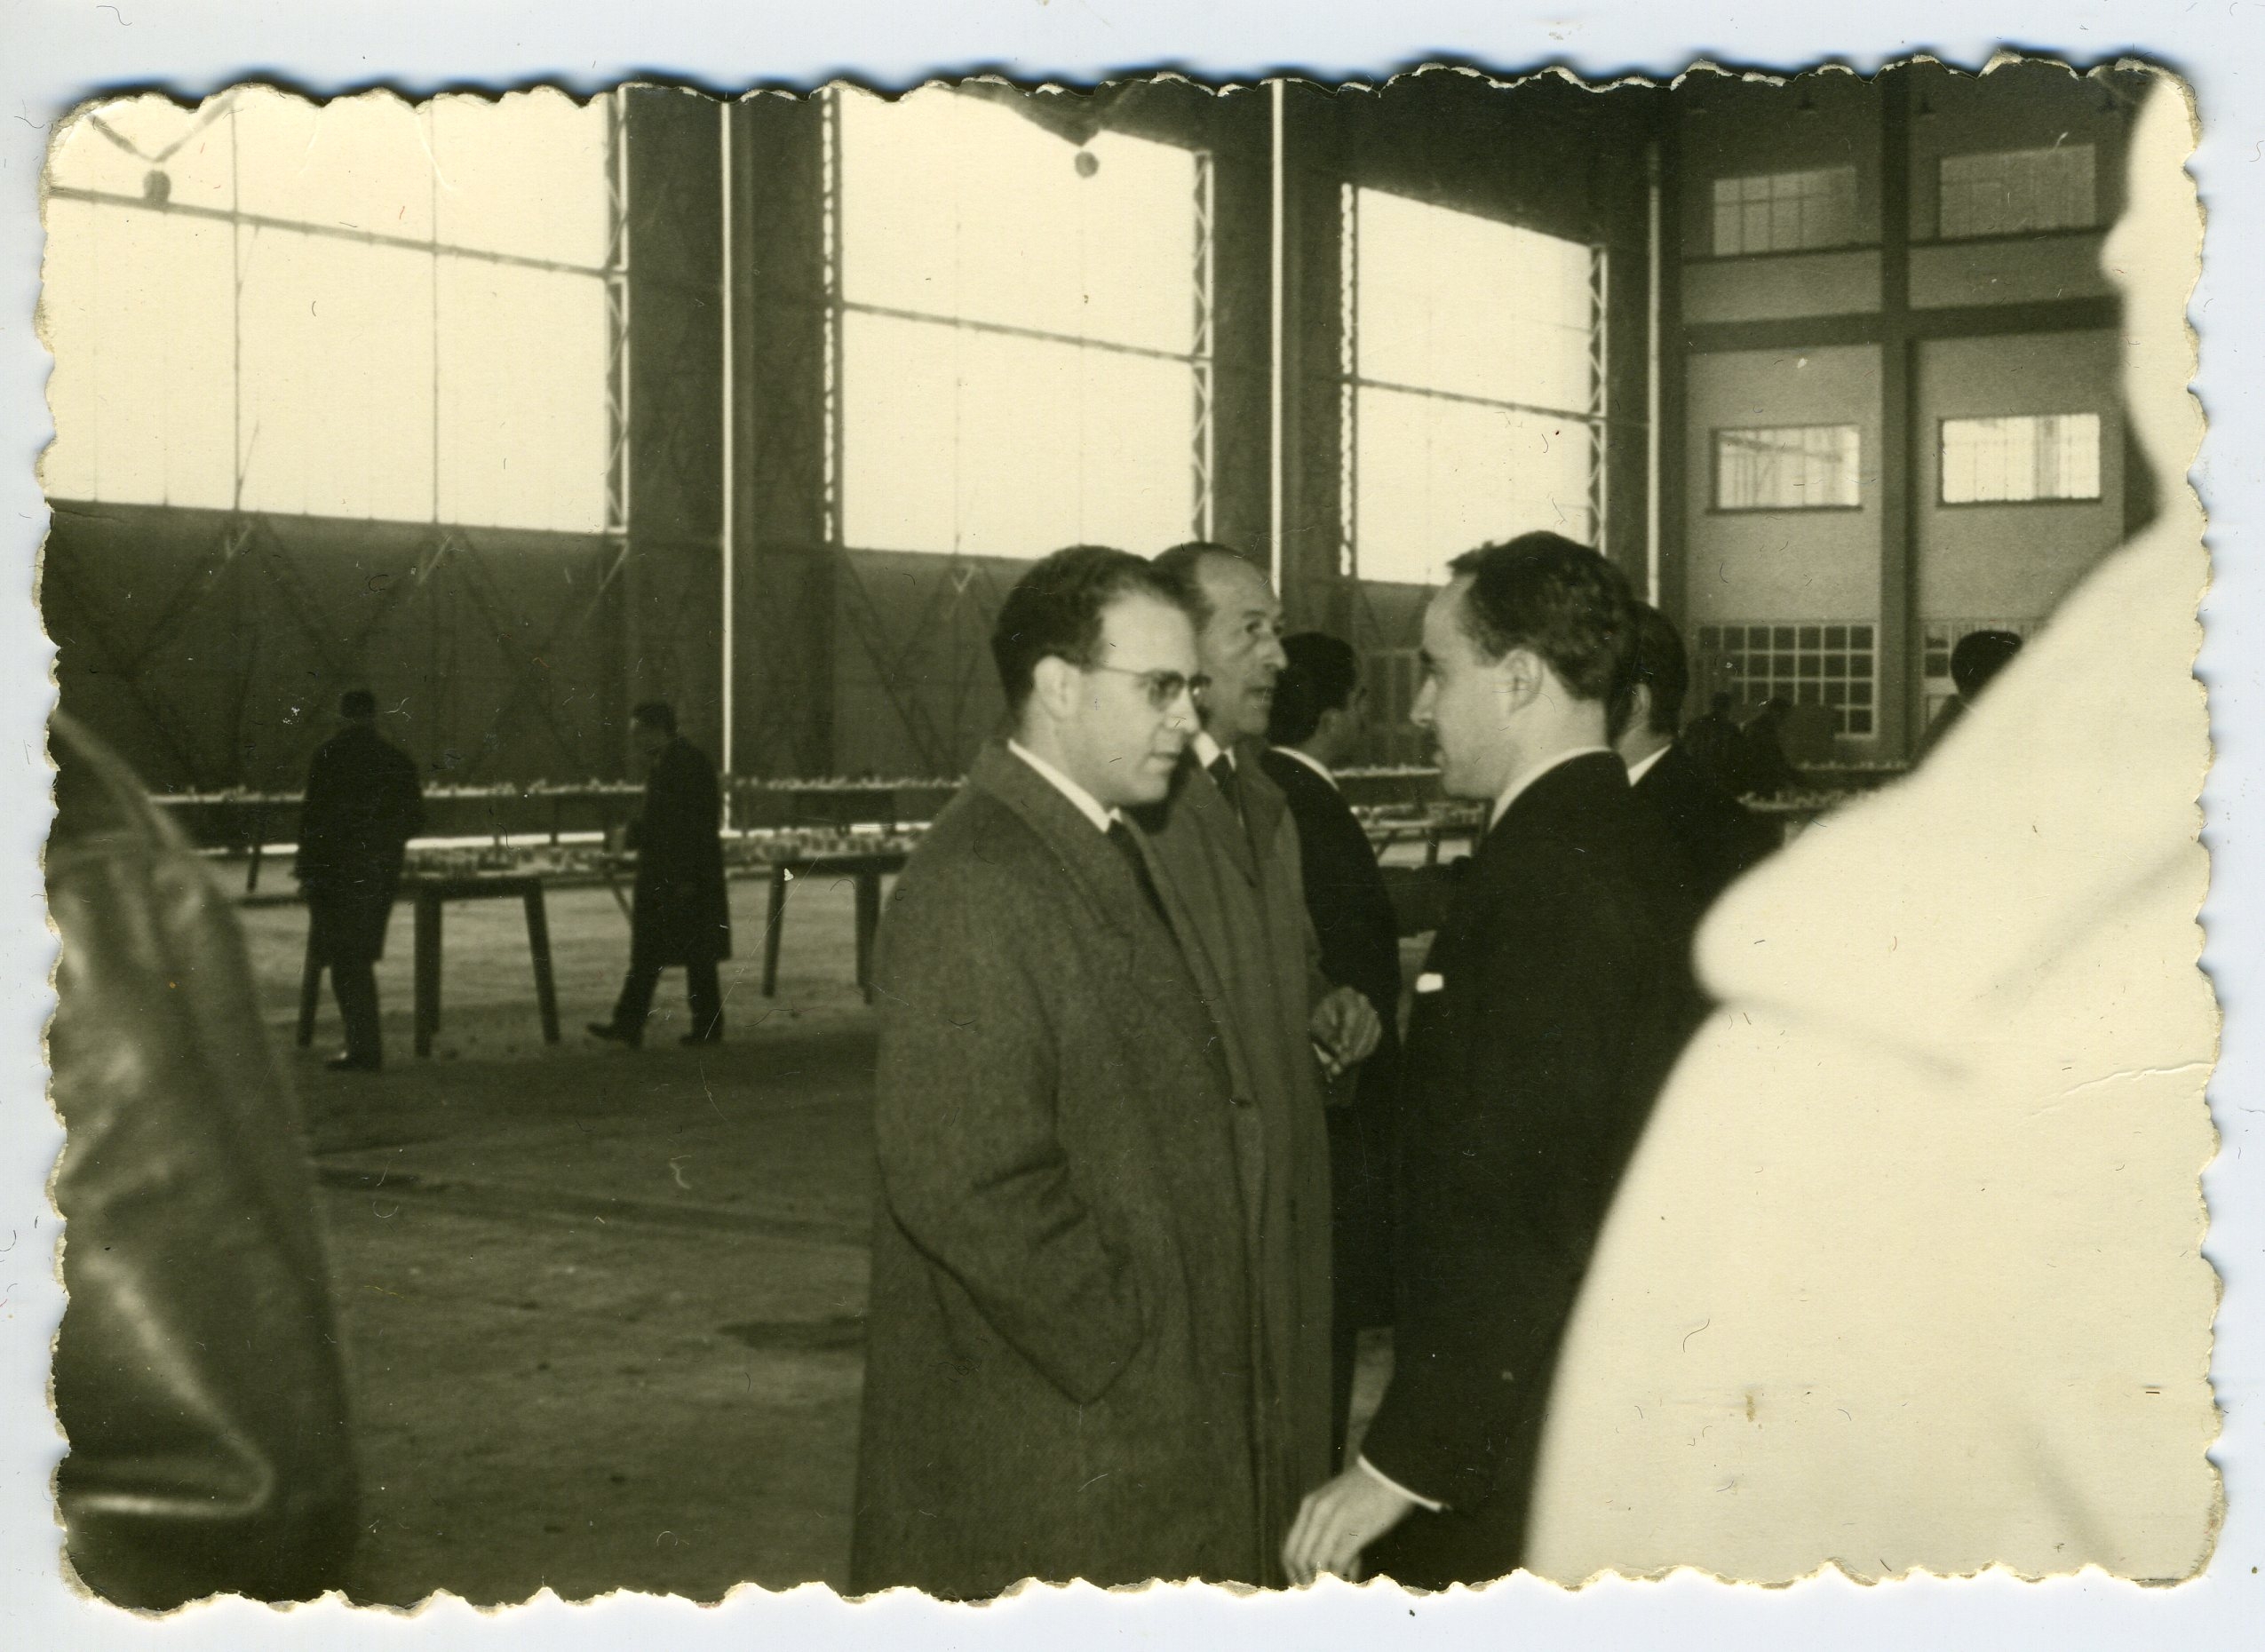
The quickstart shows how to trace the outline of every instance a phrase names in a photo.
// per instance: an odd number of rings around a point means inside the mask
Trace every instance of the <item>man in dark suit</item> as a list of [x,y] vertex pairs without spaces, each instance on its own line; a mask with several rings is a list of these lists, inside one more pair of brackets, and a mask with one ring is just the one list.
[[686,972],[692,1028],[680,1040],[688,1046],[722,1042],[724,1019],[717,965],[730,956],[730,924],[720,838],[721,805],[716,771],[705,754],[679,735],[672,707],[653,701],[632,711],[632,739],[649,767],[642,808],[628,840],[638,854],[633,892],[631,961],[610,1021],[589,1024],[592,1036],[638,1047],[662,970],[680,965]]
[[1125,809],[1163,798],[1196,719],[1197,649],[1175,591],[1142,560],[1102,547],[1075,547],[1034,564],[1003,604],[991,638],[1013,733],[980,751],[964,787],[915,850],[883,918],[877,976],[882,1023],[874,1115],[880,1170],[850,1579],[852,1593],[904,1584],[945,1598],[986,1598],[1028,1577],[1111,1586],[1160,1577],[1260,1582],[1277,1533],[1261,1528],[1256,1367],[1262,1348],[1260,1259],[1244,1243],[1244,1212],[1268,1170],[1260,1116],[1231,1082],[1214,1013],[1199,988]]
[[382,1036],[373,965],[383,954],[386,931],[404,863],[406,844],[423,826],[421,793],[415,763],[375,730],[376,701],[370,690],[355,689],[342,695],[338,711],[346,727],[318,748],[310,764],[303,800],[294,873],[310,911],[311,943],[318,965],[329,968],[345,1029],[346,1050],[326,1064],[335,1071],[377,1071],[382,1067]]
[[1649,604],[1637,604],[1633,659],[1613,699],[1611,719],[1615,748],[1625,763],[1637,798],[1649,812],[1681,859],[1676,868],[1684,905],[1694,925],[1726,888],[1777,846],[1778,832],[1725,791],[1676,737],[1689,670],[1681,639],[1667,617]]
[[1693,1019],[1674,943],[1660,925],[1650,856],[1656,839],[1606,739],[1608,697],[1625,668],[1633,617],[1625,577],[1594,552],[1543,532],[1460,556],[1423,622],[1425,679],[1413,717],[1434,734],[1449,795],[1494,802],[1491,822],[1419,978],[1404,1063],[1395,1372],[1355,1464],[1306,1500],[1284,1557],[1293,1579],[1366,1568],[1415,1587],[1487,1581],[1518,1565],[1542,1412],[1562,1333],[1611,1195],[1668,1064]]
[[1336,637],[1308,631],[1283,640],[1287,663],[1276,683],[1262,766],[1281,790],[1297,828],[1306,903],[1318,940],[1323,976],[1358,989],[1378,1013],[1380,1036],[1374,1053],[1331,1085],[1327,1119],[1332,1194],[1331,1436],[1342,1460],[1360,1330],[1391,1323],[1390,1235],[1394,1108],[1398,1076],[1397,1022],[1402,983],[1396,919],[1371,844],[1338,788],[1332,769],[1358,748],[1364,697],[1354,648]]

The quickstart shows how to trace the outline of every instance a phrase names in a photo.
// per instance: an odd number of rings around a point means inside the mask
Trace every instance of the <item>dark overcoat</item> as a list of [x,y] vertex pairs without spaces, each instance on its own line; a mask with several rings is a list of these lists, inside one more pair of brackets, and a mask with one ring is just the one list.
[[640,963],[677,968],[691,962],[726,959],[731,956],[730,917],[720,837],[721,810],[717,773],[704,753],[682,738],[672,738],[652,760],[640,816],[628,838],[637,854],[632,924],[632,953]]
[[362,721],[350,724],[319,747],[311,761],[303,798],[294,874],[309,905],[313,945],[321,960],[353,963],[380,958],[404,862],[406,844],[422,828],[424,817],[417,773],[414,761]]
[[1636,783],[1633,790],[1679,854],[1684,903],[1694,925],[1731,884],[1777,846],[1779,833],[1776,827],[1742,806],[1678,741],[1668,748]]
[[1600,752],[1572,758],[1537,778],[1482,840],[1419,976],[1409,1033],[1402,1100],[1403,1202],[1397,1235],[1399,1292],[1394,1377],[1363,1443],[1363,1455],[1397,1483],[1449,1505],[1446,1513],[1414,1513],[1369,1550],[1366,1569],[1419,1588],[1488,1581],[1519,1564],[1541,1418],[1562,1332],[1614,1190],[1667,1069],[1696,1020],[1696,1005],[1659,886],[1657,838],[1615,755]]
[[1271,1534],[1270,1567],[1303,1496],[1330,1477],[1335,1452],[1331,1406],[1332,1263],[1331,1166],[1323,1080],[1307,1028],[1312,1006],[1328,989],[1306,908],[1298,834],[1280,789],[1263,770],[1260,742],[1249,742],[1236,751],[1241,819],[1190,751],[1164,806],[1141,813],[1175,925],[1197,941],[1189,954],[1200,988],[1215,1011],[1236,1093],[1250,1099],[1264,1137],[1263,1180],[1251,1210],[1249,1245],[1262,1263],[1262,1517]]
[[1114,845],[1037,771],[995,743],[916,849],[884,915],[876,971],[881,1027],[875,1113],[880,1170],[850,1583],[859,1593],[901,1584],[953,1599],[989,1597],[1027,1577],[1117,1585],[1158,1577],[1256,1582],[1263,1568],[1253,1459],[1253,1267],[1244,1248],[1242,1167],[1256,1158],[1255,1116],[1236,1106],[1213,1025],[1177,943]]

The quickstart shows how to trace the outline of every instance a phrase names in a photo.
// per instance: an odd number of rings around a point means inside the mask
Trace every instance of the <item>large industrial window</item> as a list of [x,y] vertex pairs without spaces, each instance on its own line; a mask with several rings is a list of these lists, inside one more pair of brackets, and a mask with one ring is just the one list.
[[1713,185],[1713,252],[1720,257],[1842,247],[1855,240],[1856,175],[1854,167],[1842,167],[1717,179]]
[[1854,425],[1729,429],[1715,431],[1715,509],[1726,511],[1855,508],[1861,503],[1859,471],[1860,435]]
[[1943,420],[1941,426],[1941,492],[1943,504],[2090,500],[2100,498],[2100,418],[2096,413]]
[[611,100],[578,107],[561,94],[434,99],[417,108],[382,94],[317,105],[254,88],[187,110],[155,95],[115,102],[83,117],[55,148],[49,175],[44,322],[57,362],[48,390],[58,437],[44,460],[46,491],[59,498],[584,531],[619,528],[617,353],[623,256],[608,173],[618,159]]
[[1835,733],[1867,738],[1875,733],[1876,666],[1875,628],[1870,623],[1703,625],[1697,628],[1694,679],[1701,704],[1715,689],[1728,691],[1737,703],[1756,708],[1776,697],[1798,704],[1827,707]]
[[1009,107],[937,87],[890,102],[854,91],[833,98],[830,139],[839,465],[837,532],[849,546],[1029,558],[1075,543],[1098,541],[1148,552],[1206,531],[1209,505],[1209,171],[1205,156],[1164,143],[1103,132],[1079,147]]
[[1592,544],[1602,537],[1605,402],[1602,317],[1606,270],[1602,250],[1376,190],[1347,186],[1343,193],[1343,503],[1347,569],[1364,578],[1422,583],[1438,581],[1449,559],[1473,546],[1543,528]]
[[1940,235],[1947,239],[2090,227],[2097,223],[2094,147],[2091,144],[2078,143],[2023,150],[1943,157],[1940,163]]

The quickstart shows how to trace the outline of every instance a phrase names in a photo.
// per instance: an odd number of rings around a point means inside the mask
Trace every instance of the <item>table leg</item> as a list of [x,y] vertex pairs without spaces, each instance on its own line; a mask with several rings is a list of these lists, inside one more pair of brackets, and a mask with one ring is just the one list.
[[524,897],[525,916],[541,1020],[545,1044],[558,1044],[560,1036],[544,894],[540,886],[528,889]]
[[319,1005],[320,989],[323,965],[317,953],[311,921],[303,968],[297,1031],[297,1044],[302,1048],[309,1047],[314,1040]]
[[789,873],[784,864],[776,864],[771,870],[764,944],[764,958],[761,988],[763,997],[775,997],[779,966],[781,938],[785,909]]
[[440,1019],[441,966],[442,905],[438,900],[420,892],[416,899],[414,926],[414,1017],[415,1054],[421,1059],[430,1056]]
[[881,874],[878,870],[859,871],[855,879],[855,962],[857,983],[867,1003],[873,1001],[872,959],[873,945],[879,917]]

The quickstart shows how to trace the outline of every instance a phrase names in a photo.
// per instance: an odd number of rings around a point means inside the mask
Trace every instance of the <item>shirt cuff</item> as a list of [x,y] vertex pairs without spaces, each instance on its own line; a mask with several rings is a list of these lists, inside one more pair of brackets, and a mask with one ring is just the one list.
[[1406,1488],[1380,1471],[1363,1456],[1356,1457],[1357,1465],[1378,1482],[1409,1502],[1434,1513],[1442,1512],[1445,1505],[1437,1500],[1427,1497]]

